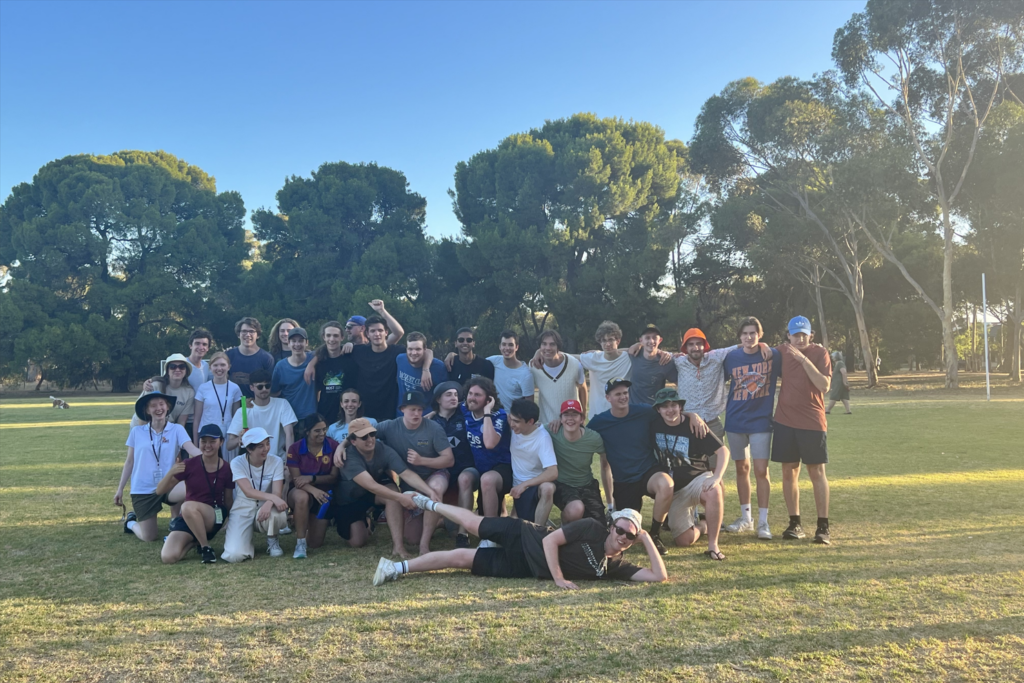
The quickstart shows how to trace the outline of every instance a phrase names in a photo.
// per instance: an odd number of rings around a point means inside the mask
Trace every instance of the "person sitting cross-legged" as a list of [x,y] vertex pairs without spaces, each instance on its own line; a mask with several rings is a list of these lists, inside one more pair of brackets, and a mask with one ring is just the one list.
[[[555,530],[514,518],[480,517],[461,507],[434,502],[424,496],[414,495],[411,500],[419,507],[432,510],[467,529],[470,533],[500,546],[432,552],[411,560],[396,562],[381,557],[373,579],[375,587],[397,579],[401,574],[453,568],[466,569],[481,577],[552,579],[559,588],[572,589],[578,588],[574,581],[599,579],[659,582],[667,580],[667,570],[649,534],[643,531],[641,514],[630,509],[613,512],[611,529],[594,519],[578,520]],[[652,568],[645,568],[623,561],[622,556],[638,537],[643,544]]]
[[198,546],[203,564],[216,563],[216,554],[208,544],[225,523],[232,504],[232,493],[235,486],[229,465],[220,457],[224,436],[220,427],[215,424],[205,424],[198,434],[202,456],[176,462],[156,488],[157,495],[166,495],[180,482],[185,482],[186,498],[181,507],[181,516],[172,520],[169,528],[170,532],[161,551],[161,559],[164,564],[173,564],[181,560],[194,547]]
[[368,542],[372,531],[367,522],[367,512],[371,513],[370,519],[376,519],[379,507],[383,506],[392,540],[394,554],[404,558],[412,557],[404,548],[404,511],[417,509],[409,496],[399,493],[390,475],[397,474],[402,481],[431,500],[440,500],[441,494],[430,487],[394,449],[377,439],[377,428],[363,417],[350,421],[347,441],[339,446],[334,454],[334,465],[340,468],[340,479],[332,494],[332,509],[338,534],[353,547],[362,547]]

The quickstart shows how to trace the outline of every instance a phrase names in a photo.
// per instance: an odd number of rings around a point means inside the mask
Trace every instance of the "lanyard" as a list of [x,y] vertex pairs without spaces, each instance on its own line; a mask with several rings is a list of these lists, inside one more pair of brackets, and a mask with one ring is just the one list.
[[156,433],[161,437],[161,445],[159,451],[156,447],[154,437],[154,433],[150,424],[148,428],[150,437],[152,451],[156,462],[157,468],[160,468],[161,464],[162,444],[164,439],[163,436],[163,432]]
[[200,457],[200,466],[203,472],[205,480],[208,486],[213,504],[217,504],[217,497],[216,499],[215,489],[221,466],[222,466],[218,457],[218,468],[211,485],[205,466],[205,461],[204,463]]
[[219,395],[216,389],[216,383],[213,383],[212,389],[219,406],[221,414],[221,423],[223,424],[227,407],[229,403],[229,392],[230,382],[225,382],[225,400],[223,404],[221,403]]
[[255,488],[257,492],[262,492],[262,484],[264,476],[266,464],[266,458],[261,469],[261,475],[259,487],[257,489],[254,477],[252,473],[252,468],[248,453],[247,452],[246,457],[249,472],[249,476],[251,484]]

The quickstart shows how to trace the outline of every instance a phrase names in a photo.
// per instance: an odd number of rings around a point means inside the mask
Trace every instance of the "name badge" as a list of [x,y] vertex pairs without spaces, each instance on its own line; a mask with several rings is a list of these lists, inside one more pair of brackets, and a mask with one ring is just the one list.
[[158,467],[154,470],[153,474],[154,482],[158,484],[164,477],[164,473],[162,469]]
[[215,523],[219,525],[223,524],[223,511],[221,507],[217,506],[215,509]]

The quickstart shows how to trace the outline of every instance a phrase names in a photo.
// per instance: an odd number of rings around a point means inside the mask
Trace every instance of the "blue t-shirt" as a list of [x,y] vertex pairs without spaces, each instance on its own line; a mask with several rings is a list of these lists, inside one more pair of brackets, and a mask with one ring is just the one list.
[[729,383],[725,425],[726,431],[741,434],[765,433],[772,431],[772,419],[777,382],[781,374],[782,362],[780,351],[772,348],[772,358],[766,361],[758,348],[754,354],[748,354],[740,347],[727,354],[723,364],[726,379]]
[[466,420],[461,410],[456,410],[449,418],[445,418],[436,412],[431,419],[444,429],[455,458],[455,464],[451,469],[453,473],[469,467],[475,467],[474,457],[470,446],[466,429]]
[[651,438],[651,425],[661,417],[650,405],[630,403],[628,415],[618,419],[609,410],[594,416],[586,426],[600,434],[604,442],[607,460],[611,468],[614,482],[625,483],[633,483],[639,481],[644,473],[659,464]]
[[265,369],[268,373],[272,373],[275,367],[275,361],[273,357],[267,350],[259,349],[255,354],[247,356],[241,353],[239,347],[235,347],[226,351],[230,364],[228,379],[238,385],[243,395],[252,399],[253,394],[250,388],[249,375],[259,368]]
[[[400,406],[403,395],[409,391],[423,391],[421,384],[422,376],[422,369],[413,367],[409,361],[406,352],[398,355],[396,360],[397,366],[398,404],[396,408],[396,416],[401,416]],[[438,359],[434,359],[429,367],[434,387],[447,380],[448,376],[444,363]]]
[[317,411],[317,405],[313,383],[306,383],[303,377],[304,372],[310,361],[311,356],[307,356],[303,364],[294,368],[287,359],[279,361],[274,368],[272,377],[271,390],[274,394],[280,392],[282,397],[286,399],[291,406],[297,419],[301,420]]
[[481,474],[489,471],[499,464],[504,463],[511,464],[510,442],[512,433],[507,421],[507,417],[504,409],[495,410],[492,420],[494,429],[500,436],[499,444],[493,449],[485,448],[482,435],[483,419],[476,419],[464,403],[459,406],[464,419],[467,436],[476,467]]

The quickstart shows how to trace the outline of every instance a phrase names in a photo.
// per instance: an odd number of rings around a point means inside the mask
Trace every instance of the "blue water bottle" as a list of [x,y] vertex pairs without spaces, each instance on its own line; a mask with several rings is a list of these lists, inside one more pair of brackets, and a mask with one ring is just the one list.
[[331,504],[331,499],[333,491],[328,491],[327,499],[321,506],[317,514],[317,519],[323,520],[327,517]]

